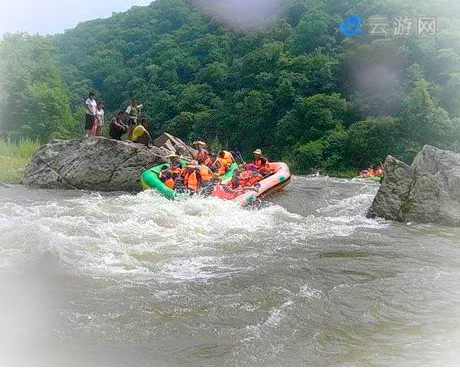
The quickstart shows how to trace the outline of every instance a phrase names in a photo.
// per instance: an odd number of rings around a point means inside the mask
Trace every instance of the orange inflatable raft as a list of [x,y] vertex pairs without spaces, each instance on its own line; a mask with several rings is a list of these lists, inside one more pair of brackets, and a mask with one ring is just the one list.
[[[264,178],[255,185],[256,191],[253,187],[247,189],[243,188],[235,195],[229,195],[229,193],[222,190],[216,190],[211,194],[222,199],[232,200],[237,202],[244,206],[254,203],[257,199],[266,197],[283,189],[290,182],[291,178],[290,170],[286,164],[282,162],[270,162],[270,167],[273,171],[269,176]],[[229,184],[231,179],[227,179],[223,184]]]

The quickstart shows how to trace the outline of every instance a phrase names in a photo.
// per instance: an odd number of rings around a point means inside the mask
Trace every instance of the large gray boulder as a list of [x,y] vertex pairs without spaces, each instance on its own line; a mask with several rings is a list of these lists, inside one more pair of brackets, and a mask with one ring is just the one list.
[[384,164],[384,178],[381,186],[367,214],[371,218],[376,216],[403,222],[434,223],[453,226],[460,226],[460,154],[426,145],[417,155],[410,166],[388,155]]
[[[139,177],[143,170],[167,161],[167,155],[173,150],[182,153],[184,157],[189,157],[193,150],[179,139],[166,133],[162,140],[158,141],[158,146],[148,148],[143,145],[126,141],[118,141],[102,137],[95,137],[73,140],[54,140],[38,149],[32,158],[30,163],[26,168],[21,183],[27,186],[39,188],[66,189],[83,189],[101,191],[138,191],[142,189],[139,182]],[[161,145],[161,141],[168,142],[167,146]]]

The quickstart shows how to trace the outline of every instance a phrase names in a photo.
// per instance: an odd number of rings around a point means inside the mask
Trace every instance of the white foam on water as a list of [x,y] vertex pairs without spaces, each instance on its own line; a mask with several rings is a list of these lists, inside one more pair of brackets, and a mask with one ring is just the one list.
[[[9,203],[0,208],[0,230],[4,235],[0,251],[3,256],[0,263],[2,269],[14,267],[16,263],[25,262],[46,252],[51,252],[61,260],[82,272],[145,273],[147,269],[144,262],[138,260],[144,253],[172,258],[171,265],[165,265],[165,270],[179,269],[180,258],[189,257],[195,253],[200,256],[197,260],[211,260],[213,264],[218,264],[218,257],[207,257],[202,254],[213,250],[215,241],[233,233],[249,236],[264,228],[270,228],[272,219],[261,211],[244,210],[235,203],[212,198],[192,198],[182,201],[169,201],[149,191],[133,195],[122,195],[118,197],[105,197],[98,194],[86,194],[78,198],[36,204],[27,207]],[[190,267],[196,270],[196,265],[191,261]],[[183,277],[181,269],[178,274],[178,278]]]
[[294,302],[292,300],[288,300],[278,307],[275,307],[270,310],[266,319],[262,322],[256,325],[251,325],[247,326],[247,337],[242,340],[242,342],[247,342],[255,340],[259,340],[264,338],[268,335],[273,334],[273,330],[277,327],[286,316],[289,309],[293,306]]
[[179,281],[218,278],[247,270],[245,266],[239,267],[226,260],[236,252],[247,252],[248,247],[257,247],[246,257],[257,257],[258,252],[275,252],[274,242],[278,248],[291,244],[306,243],[311,239],[350,235],[359,227],[377,228],[383,226],[376,221],[366,219],[357,211],[370,201],[368,193],[338,201],[331,201],[327,207],[318,211],[318,215],[303,216],[290,212],[278,205],[270,205],[259,208],[243,209],[236,203],[215,198],[194,197],[170,201],[151,191],[145,191],[134,195],[126,194],[105,196],[98,193],[77,193],[74,198],[51,201],[38,201],[24,206],[6,201],[0,205],[0,230],[4,235],[0,250],[1,257],[0,270],[15,268],[18,264],[36,261],[45,254],[52,254],[66,267],[80,274],[97,276],[128,275],[137,276],[141,279],[154,276]]
[[297,295],[298,297],[308,299],[314,298],[317,299],[321,298],[323,295],[322,291],[317,289],[314,289],[310,287],[307,285],[303,285],[300,289],[298,294]]

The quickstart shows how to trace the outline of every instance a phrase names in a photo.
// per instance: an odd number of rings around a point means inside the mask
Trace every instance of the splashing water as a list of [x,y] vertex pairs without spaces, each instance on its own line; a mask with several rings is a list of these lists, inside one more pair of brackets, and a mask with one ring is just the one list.
[[0,189],[0,324],[0,363],[26,365],[416,365],[451,364],[457,361],[460,324],[458,294],[460,256],[457,230],[430,226],[406,226],[364,218],[379,185],[336,179],[295,177],[285,191],[257,208],[243,209],[234,203],[212,198],[192,198],[171,202],[150,191],[130,195],[121,193],[105,194],[71,191],[40,191],[21,188]]

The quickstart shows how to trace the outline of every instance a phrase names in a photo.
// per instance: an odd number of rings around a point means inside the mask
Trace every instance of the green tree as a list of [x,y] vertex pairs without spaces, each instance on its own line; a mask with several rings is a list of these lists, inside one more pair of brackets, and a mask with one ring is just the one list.
[[50,137],[60,124],[69,124],[71,118],[69,98],[62,79],[58,71],[55,58],[56,49],[42,36],[30,36],[26,34],[6,34],[0,45],[0,72],[3,76],[1,89],[0,110],[2,118],[2,126],[7,135],[18,138],[26,137],[34,139],[38,138],[43,141]]
[[414,87],[407,102],[406,100],[407,111],[402,122],[403,133],[406,138],[420,146],[427,144],[437,145],[443,147],[449,144],[450,139],[453,126],[447,111],[437,105],[429,93],[429,84],[424,78],[415,82]]
[[347,161],[349,167],[361,169],[374,165],[378,165],[384,161],[387,155],[392,155],[404,159],[408,159],[405,150],[406,143],[401,137],[401,125],[398,118],[386,116],[380,116],[378,117],[370,117],[364,120],[351,125],[348,131],[348,138],[345,144],[345,152],[343,156]]
[[319,94],[301,99],[278,123],[277,133],[278,141],[291,145],[297,142],[306,142],[319,139],[328,131],[333,129],[337,124],[347,125],[350,121],[350,107],[348,102],[338,94],[335,93],[330,95],[323,94]]

